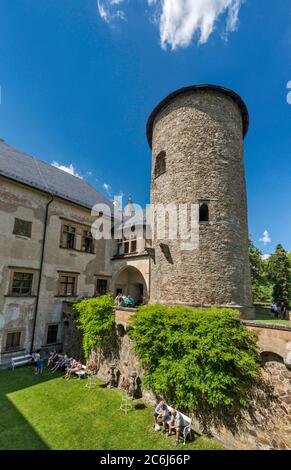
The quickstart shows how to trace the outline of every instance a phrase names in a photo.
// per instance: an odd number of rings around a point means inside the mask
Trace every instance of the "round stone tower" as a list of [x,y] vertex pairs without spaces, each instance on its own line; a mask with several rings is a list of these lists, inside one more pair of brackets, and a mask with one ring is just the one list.
[[219,86],[207,85],[195,85],[175,91],[163,100],[152,112],[147,125],[147,136],[152,152],[151,207],[185,204],[194,208],[195,217],[199,242],[191,249],[185,245],[178,232],[177,238],[170,236],[168,231],[162,236],[154,230],[151,261],[150,301],[168,304],[235,306],[250,314],[252,307],[252,300],[248,246],[248,231],[243,139],[248,131],[249,119],[246,106],[240,97],[232,91]]

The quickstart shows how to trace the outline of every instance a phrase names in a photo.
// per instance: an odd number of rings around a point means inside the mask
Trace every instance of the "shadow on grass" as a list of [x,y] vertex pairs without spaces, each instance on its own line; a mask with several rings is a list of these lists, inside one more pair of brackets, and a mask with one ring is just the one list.
[[136,405],[135,403],[134,409],[137,410],[142,410],[146,409],[146,407],[144,403],[137,403]]
[[[3,450],[39,449],[43,450],[50,449],[21,413],[14,405],[9,398],[10,394],[39,384],[56,378],[60,374],[50,374],[46,371],[41,375],[34,375],[32,366],[27,366],[16,369],[15,373],[10,370],[0,370],[0,449]],[[28,372],[31,367],[31,376]]]

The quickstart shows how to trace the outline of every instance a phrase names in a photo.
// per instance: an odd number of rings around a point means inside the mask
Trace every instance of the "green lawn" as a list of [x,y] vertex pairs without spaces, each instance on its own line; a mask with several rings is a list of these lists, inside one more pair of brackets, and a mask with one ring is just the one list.
[[256,313],[256,319],[255,321],[259,323],[268,323],[281,325],[290,327],[291,329],[291,321],[286,320],[274,319],[271,315],[262,313]]
[[[175,437],[167,438],[159,433],[155,433],[152,428],[152,410],[140,403],[136,405],[135,409],[127,414],[119,410],[123,393],[118,390],[110,390],[103,387],[100,381],[94,389],[85,388],[86,381],[75,378],[67,382],[59,375],[50,375],[46,370],[42,376],[35,376],[30,367],[24,367],[13,371],[0,371],[0,449],[26,449],[115,450],[162,450],[173,449]],[[194,442],[189,443],[185,448],[181,443],[181,450],[215,450],[221,447],[204,437],[197,437]]]

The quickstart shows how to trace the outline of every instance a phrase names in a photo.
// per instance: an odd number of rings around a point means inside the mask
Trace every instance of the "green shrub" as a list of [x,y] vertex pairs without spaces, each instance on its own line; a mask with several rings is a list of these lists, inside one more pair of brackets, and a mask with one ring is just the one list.
[[112,338],[114,334],[115,316],[113,308],[114,304],[113,299],[108,294],[97,298],[83,300],[73,306],[78,313],[77,324],[78,329],[82,332],[84,354],[87,360],[92,350],[98,348],[101,350],[108,341]]
[[203,310],[179,306],[171,307],[159,305],[148,305],[140,308],[136,315],[132,319],[132,327],[130,335],[133,342],[135,351],[145,371],[143,385],[179,408],[192,411],[207,406],[213,409],[222,407],[227,408],[235,406],[245,408],[249,406],[248,392],[252,387],[254,381],[259,375],[259,368],[255,335],[237,320],[238,313],[234,310],[213,308]]

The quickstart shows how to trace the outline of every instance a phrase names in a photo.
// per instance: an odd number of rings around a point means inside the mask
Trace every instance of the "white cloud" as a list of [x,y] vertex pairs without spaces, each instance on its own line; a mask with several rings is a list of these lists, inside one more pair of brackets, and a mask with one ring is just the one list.
[[269,254],[264,254],[266,255],[262,255],[262,259],[265,261],[269,259],[271,255]]
[[107,183],[103,183],[103,187],[106,191],[108,195],[111,195],[111,191],[112,187],[108,184]]
[[123,0],[97,0],[97,5],[99,13],[100,16],[102,20],[109,24],[116,18],[125,21],[127,19],[124,11],[119,8],[119,5],[123,3],[125,1]]
[[263,243],[265,245],[272,243],[270,242],[272,241],[268,231],[266,229],[263,234],[262,238],[259,239],[259,241]]
[[[223,15],[224,19],[224,28],[221,35],[226,41],[229,34],[237,29],[239,22],[239,14],[241,6],[246,0],[143,0],[150,7],[153,14],[151,18],[152,22],[159,27],[160,33],[161,46],[165,49],[169,47],[174,50],[180,47],[186,47],[190,45],[194,37],[197,36],[198,42],[202,44],[206,43],[213,32],[219,20]],[[128,4],[132,0],[97,0],[97,3],[100,16],[105,22],[109,23],[118,18],[126,21],[127,17],[123,9],[120,9],[120,5]]]
[[218,19],[224,14],[227,14],[225,28],[223,36],[227,38],[228,34],[236,30],[238,26],[238,17],[241,5],[245,0],[147,0],[150,6],[154,5],[160,9],[160,18],[159,22],[161,45],[164,48],[170,47],[173,50],[179,47],[185,47],[189,46],[194,36],[198,34],[198,42],[202,44],[206,43],[214,30]]
[[83,177],[75,171],[73,164],[67,165],[69,166],[62,165],[55,161],[51,165],[65,172],[77,177],[81,179],[83,179]]

